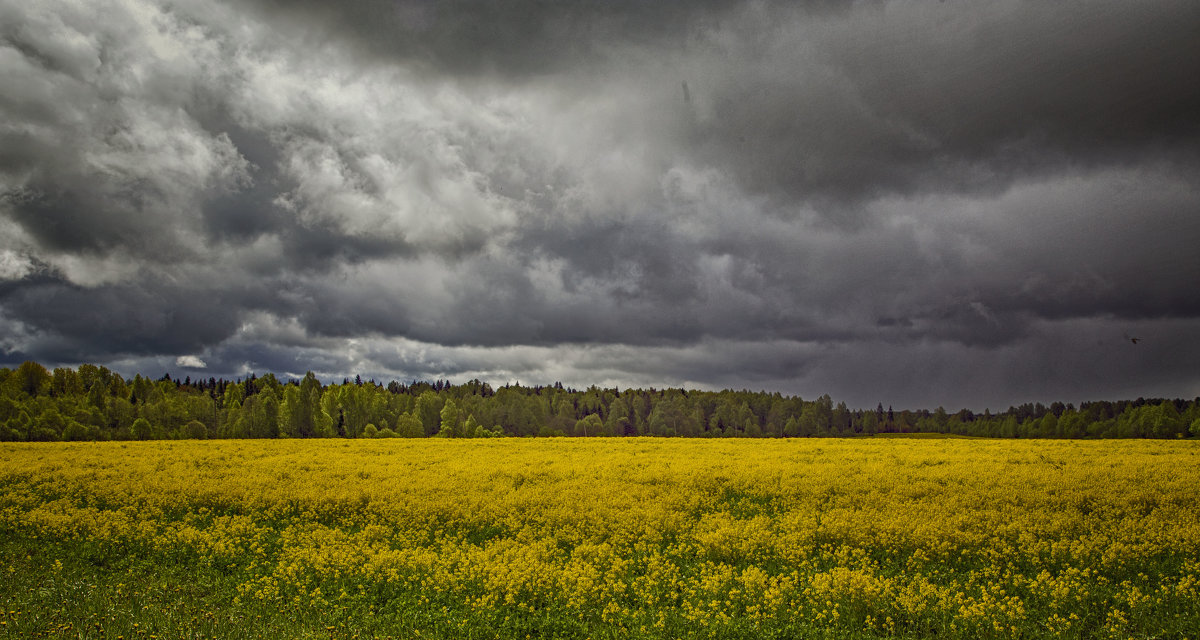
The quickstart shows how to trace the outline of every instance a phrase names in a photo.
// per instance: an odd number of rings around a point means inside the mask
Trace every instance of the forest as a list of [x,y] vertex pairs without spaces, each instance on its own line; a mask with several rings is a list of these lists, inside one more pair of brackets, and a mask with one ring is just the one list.
[[444,380],[382,383],[361,378],[325,385],[311,371],[301,379],[279,380],[273,373],[234,380],[134,376],[130,380],[104,367],[88,364],[51,370],[31,360],[12,369],[0,367],[0,441],[66,441],[231,438],[630,436],[687,437],[843,437],[885,434],[928,433],[1000,438],[1200,438],[1200,399],[1144,399],[1080,403],[1024,404],[1000,412],[894,409],[880,404],[874,409],[851,409],[825,395],[809,400],[777,393],[726,390],[717,392],[679,389],[572,389],[562,385],[493,387],[476,379],[459,385]]

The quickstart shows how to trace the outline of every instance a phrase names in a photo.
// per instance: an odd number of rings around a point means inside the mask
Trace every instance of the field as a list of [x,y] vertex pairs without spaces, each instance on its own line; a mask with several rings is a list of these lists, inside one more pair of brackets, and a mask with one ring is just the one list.
[[1197,638],[1200,620],[1200,443],[1184,441],[1038,441],[883,439],[811,440],[547,439],[435,440],[212,441],[0,444],[0,637],[88,638],[527,638],[877,638]]

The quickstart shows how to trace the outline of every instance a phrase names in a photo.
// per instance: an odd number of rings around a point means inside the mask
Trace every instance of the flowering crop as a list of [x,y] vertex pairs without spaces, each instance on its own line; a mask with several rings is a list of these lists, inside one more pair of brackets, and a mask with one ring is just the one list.
[[455,637],[469,628],[497,638],[531,633],[577,637],[929,637],[1185,637],[1200,627],[1200,447],[1187,441],[811,440],[498,440],[214,441],[0,445],[0,538],[78,544],[109,553],[140,553],[172,564],[219,570],[235,578],[234,606],[370,615],[392,612],[405,627],[386,630],[398,635]]

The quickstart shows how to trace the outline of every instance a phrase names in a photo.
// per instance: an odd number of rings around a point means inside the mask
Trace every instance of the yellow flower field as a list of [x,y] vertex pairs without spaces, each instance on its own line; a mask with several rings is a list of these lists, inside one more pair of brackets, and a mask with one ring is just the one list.
[[[268,612],[310,624],[293,632],[318,637],[350,631],[399,637],[537,637],[1198,637],[1200,618],[1200,445],[1186,441],[1043,441],[875,439],[813,440],[544,439],[440,440],[319,440],[0,444],[0,534],[9,550],[39,547],[92,558],[99,581],[106,565],[128,555],[221,577],[230,591],[222,612]],[[0,626],[1,635],[38,612],[26,610]],[[57,624],[84,625],[62,613]],[[9,590],[6,616],[19,595]]]

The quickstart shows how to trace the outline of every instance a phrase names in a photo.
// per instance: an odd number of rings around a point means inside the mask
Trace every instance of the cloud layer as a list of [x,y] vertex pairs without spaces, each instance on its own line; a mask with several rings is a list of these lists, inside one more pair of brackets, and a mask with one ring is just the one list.
[[540,383],[769,388],[810,397],[826,392],[857,405],[1004,407],[1022,401],[1200,394],[1200,182],[1199,7],[1187,2],[1055,4],[954,2],[446,3],[364,1],[353,4],[144,0],[0,4],[0,353],[5,361],[102,362],[129,371],[239,375],[250,371],[409,379],[423,377]]

